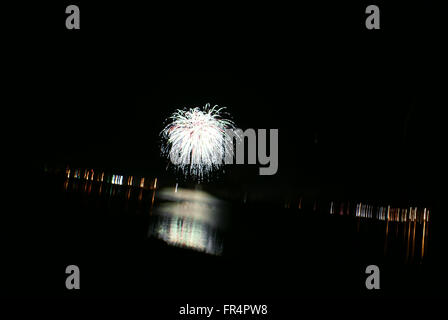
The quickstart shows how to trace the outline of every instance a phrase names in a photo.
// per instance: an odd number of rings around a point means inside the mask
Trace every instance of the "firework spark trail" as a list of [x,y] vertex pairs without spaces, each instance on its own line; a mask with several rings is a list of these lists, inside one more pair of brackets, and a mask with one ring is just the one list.
[[222,108],[219,108],[216,104],[212,109],[208,103],[202,108],[197,107],[186,110],[178,110],[173,113],[170,118],[171,122],[161,131],[162,141],[162,154],[169,158],[174,166],[185,174],[193,176],[200,180],[206,177],[212,172],[222,167],[224,158],[227,156],[233,157],[233,137],[229,135],[227,130],[235,128],[233,121],[223,118]]

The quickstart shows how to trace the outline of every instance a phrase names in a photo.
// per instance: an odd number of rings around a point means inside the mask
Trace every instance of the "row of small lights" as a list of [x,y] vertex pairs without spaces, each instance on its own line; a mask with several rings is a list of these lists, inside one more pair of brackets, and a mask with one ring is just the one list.
[[[363,218],[377,218],[380,220],[386,221],[405,222],[409,221],[413,222],[416,221],[418,222],[429,221],[430,210],[426,208],[411,207],[407,208],[391,208],[391,205],[385,206],[380,206],[376,207],[376,213],[375,210],[375,206],[361,203],[357,203],[355,209],[355,216]],[[335,203],[331,202],[330,207],[330,214],[334,214],[334,204]]]
[[[72,174],[71,168],[66,168],[66,177],[71,178],[82,179],[90,181],[94,181],[95,173],[93,169],[87,170],[75,169]],[[96,175],[96,179],[95,181],[100,182],[104,182],[109,183],[116,185],[123,185],[123,181],[124,175],[117,175],[113,174],[109,182],[106,176],[105,180],[105,174],[106,173],[102,172]],[[128,186],[132,186],[134,182],[134,176],[128,176],[126,184]],[[140,180],[139,186],[144,189],[145,179],[143,176]],[[157,178],[155,178],[153,184],[152,188],[155,189],[157,188]]]

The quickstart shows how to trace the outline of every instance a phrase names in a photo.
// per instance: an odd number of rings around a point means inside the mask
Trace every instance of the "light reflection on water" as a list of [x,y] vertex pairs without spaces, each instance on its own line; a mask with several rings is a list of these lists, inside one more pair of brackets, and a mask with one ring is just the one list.
[[346,203],[347,210],[344,210],[344,201],[339,204],[340,211],[334,208],[338,205],[331,201],[329,211],[330,215],[349,216],[357,217],[357,232],[365,232],[363,226],[366,227],[377,222],[384,233],[384,255],[401,255],[405,263],[422,263],[427,252],[428,248],[430,217],[430,209],[425,207],[407,207],[409,208],[393,207],[390,205],[377,205],[358,202],[350,211],[349,202]]
[[[79,169],[73,178],[66,178],[63,186],[65,192],[80,192],[101,197],[105,199],[115,199],[127,202],[135,201],[145,207],[150,216],[148,236],[162,240],[171,245],[191,249],[213,255],[221,255],[223,250],[223,240],[220,234],[225,226],[225,203],[203,191],[177,188],[156,189],[157,178],[150,184],[155,188],[144,188],[139,185],[132,185],[133,177],[126,178],[127,184],[123,184],[122,176],[113,175],[105,182],[92,180],[86,173],[84,178],[78,178]],[[141,178],[139,182],[145,180]]]
[[176,190],[168,189],[164,189],[159,192],[158,197],[161,201],[165,200],[168,202],[162,202],[159,206],[155,207],[153,213],[156,216],[151,220],[149,230],[149,236],[153,236],[173,245],[192,249],[215,255],[222,255],[223,243],[219,233],[219,229],[223,224],[223,203],[219,200],[208,194],[202,191],[179,189],[176,186]]
[[[428,250],[429,230],[429,224],[426,220],[421,224],[416,221],[409,220],[406,222],[400,222],[388,220],[384,222],[382,220],[380,227],[383,233],[383,241],[384,255],[391,257],[401,257],[405,263],[421,263],[423,262]],[[373,221],[357,218],[357,232],[365,232],[363,229],[369,224],[373,223]]]
[[169,244],[187,248],[215,255],[222,255],[222,242],[215,229],[211,228],[209,225],[196,221],[197,220],[176,216],[160,216],[152,220],[150,226],[148,235],[163,240]]
[[[68,169],[63,189],[68,192],[80,192],[107,198],[118,198],[126,202],[135,201],[145,207],[144,211],[151,215],[149,222],[148,236],[162,240],[171,245],[187,248],[214,255],[221,255],[223,251],[222,229],[225,225],[226,203],[200,190],[189,190],[176,187],[164,189],[157,189],[157,178],[151,179],[140,178],[131,176],[107,175],[102,172],[97,173],[92,170],[75,170],[71,173]],[[431,213],[429,208],[421,207],[394,207],[386,204],[381,205],[347,201],[338,203],[333,201],[329,202],[327,206],[315,200],[309,206],[313,212],[324,211],[334,216],[350,216],[350,219],[356,219],[356,233],[368,235],[374,229],[374,234],[382,236],[377,241],[379,246],[383,245],[385,257],[402,257],[406,263],[421,263],[427,254],[429,238],[429,229]],[[297,209],[302,210],[306,199],[300,197]],[[287,202],[285,208],[292,209],[291,203]]]

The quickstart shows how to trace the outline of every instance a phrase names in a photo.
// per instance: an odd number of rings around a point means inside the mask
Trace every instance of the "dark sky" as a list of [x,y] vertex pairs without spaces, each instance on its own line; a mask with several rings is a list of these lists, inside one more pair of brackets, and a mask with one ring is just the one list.
[[383,185],[386,179],[419,185],[438,169],[434,161],[438,152],[438,112],[433,96],[439,92],[435,79],[427,75],[435,67],[429,54],[429,35],[414,25],[405,24],[405,15],[416,8],[404,8],[400,15],[393,7],[382,16],[383,29],[373,34],[364,29],[363,6],[351,7],[307,5],[295,10],[270,10],[263,6],[252,11],[241,8],[223,7],[204,15],[189,7],[188,13],[178,6],[174,9],[146,7],[131,16],[129,9],[112,6],[101,7],[83,3],[81,31],[69,34],[64,28],[63,18],[46,20],[27,42],[34,54],[24,56],[24,67],[29,75],[21,80],[27,89],[16,96],[20,109],[13,112],[26,133],[27,147],[21,149],[34,163],[67,164],[153,174],[165,173],[165,163],[159,155],[159,134],[165,119],[177,108],[211,103],[226,106],[240,128],[278,128],[280,137],[279,170],[276,176],[263,179],[249,173],[243,178],[267,185],[271,183],[309,185],[356,185],[360,178],[367,179],[376,185]]

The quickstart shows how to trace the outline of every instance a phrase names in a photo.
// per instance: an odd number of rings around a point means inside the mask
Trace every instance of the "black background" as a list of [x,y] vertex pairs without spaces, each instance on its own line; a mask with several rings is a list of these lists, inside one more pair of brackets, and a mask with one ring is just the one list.
[[[160,156],[158,135],[166,118],[178,107],[209,103],[226,106],[240,128],[278,128],[280,137],[279,170],[276,176],[262,177],[252,174],[237,177],[232,183],[256,184],[268,189],[274,184],[284,191],[290,188],[329,188],[332,192],[383,199],[411,199],[442,209],[444,172],[443,105],[442,94],[445,80],[441,73],[443,34],[440,8],[422,3],[377,3],[381,11],[381,30],[366,30],[364,10],[369,3],[320,2],[288,4],[270,2],[247,5],[224,3],[142,4],[77,1],[81,11],[81,30],[65,30],[65,7],[70,3],[40,4],[24,4],[5,13],[15,18],[7,21],[8,57],[5,61],[13,70],[8,76],[7,94],[13,95],[3,112],[7,150],[5,172],[12,179],[6,201],[13,204],[5,209],[4,221],[5,281],[4,293],[13,292],[17,296],[82,297],[79,293],[67,293],[62,286],[65,274],[57,274],[60,262],[51,265],[54,255],[63,251],[65,259],[69,255],[63,242],[46,238],[39,230],[53,234],[63,233],[67,220],[37,217],[33,201],[39,201],[38,171],[46,164],[63,166],[68,163],[84,167],[96,167],[172,177],[165,169],[165,162]],[[37,249],[50,243],[52,249],[43,254],[41,263]],[[95,271],[107,273],[104,266],[94,266]],[[440,214],[437,218],[440,227],[445,219]],[[29,192],[28,201],[23,201],[23,192]],[[29,188],[23,188],[23,181],[28,181]],[[435,289],[432,295],[443,294]]]
[[387,178],[398,182],[427,191],[427,177],[438,178],[440,128],[437,123],[441,110],[436,98],[442,88],[437,57],[442,54],[437,18],[432,8],[417,4],[385,5],[381,18],[382,30],[370,31],[364,27],[364,4],[302,4],[295,8],[284,5],[244,6],[198,4],[157,6],[120,5],[111,3],[100,5],[85,4],[81,30],[66,30],[63,4],[32,7],[26,11],[36,13],[17,41],[21,43],[18,84],[28,92],[16,95],[21,108],[13,108],[13,119],[17,120],[26,142],[36,149],[27,149],[29,155],[41,162],[77,163],[130,169],[163,171],[165,163],[155,155],[159,151],[158,136],[165,120],[175,108],[208,103],[226,106],[240,128],[280,128],[280,170],[275,178],[284,183],[294,177],[307,182],[355,184],[361,176],[381,184]]

